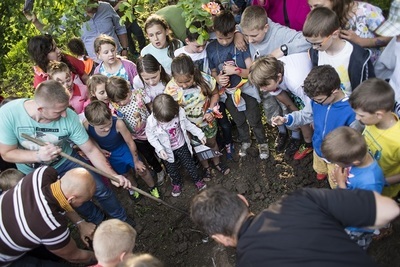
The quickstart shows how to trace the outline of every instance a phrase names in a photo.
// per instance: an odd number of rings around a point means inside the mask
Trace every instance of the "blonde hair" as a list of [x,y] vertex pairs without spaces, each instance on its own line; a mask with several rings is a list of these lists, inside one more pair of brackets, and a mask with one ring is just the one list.
[[52,79],[52,76],[58,73],[69,73],[71,72],[67,64],[63,62],[55,61],[50,61],[47,67],[47,73]]
[[249,79],[252,84],[258,88],[269,85],[269,80],[278,81],[278,74],[284,74],[284,63],[272,56],[264,56],[257,59],[251,66],[249,72]]
[[251,30],[260,30],[264,29],[265,25],[268,24],[268,17],[266,12],[264,8],[260,6],[248,6],[244,11],[242,15],[240,25],[242,29]]
[[10,189],[16,185],[25,175],[21,172],[16,169],[11,168],[5,170],[0,173],[0,189],[3,191]]
[[111,219],[102,222],[98,227],[94,234],[93,241],[93,247],[95,255],[100,264],[114,261],[120,257],[122,253],[131,253],[135,245],[136,233],[135,229],[127,223],[117,219]]
[[155,257],[149,254],[142,254],[140,255],[130,255],[125,258],[122,262],[117,265],[117,267],[163,267],[164,265],[162,262]]

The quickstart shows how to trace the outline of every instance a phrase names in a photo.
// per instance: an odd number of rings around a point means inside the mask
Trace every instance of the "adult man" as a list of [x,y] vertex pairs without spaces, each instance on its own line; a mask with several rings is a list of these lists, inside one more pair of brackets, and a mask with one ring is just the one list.
[[[102,153],[89,138],[76,113],[68,108],[69,104],[70,93],[58,81],[46,81],[39,84],[32,99],[17,99],[0,108],[0,153],[4,160],[16,163],[19,170],[26,174],[42,164],[53,166],[61,177],[66,171],[79,166],[75,163],[59,157],[60,151],[85,161],[71,148],[70,141],[77,145],[89,159],[95,167],[118,178],[120,183],[115,186],[131,187],[130,182],[124,177],[115,173]],[[101,177],[95,173],[91,173],[96,181],[96,189],[95,196],[102,207],[110,216],[126,222],[127,214],[116,198],[111,189],[104,184]],[[88,221],[98,224],[104,219],[104,214],[89,200],[76,210],[86,217]],[[40,147],[22,137],[22,132],[43,141],[48,144]],[[133,220],[127,223],[134,224]]]
[[376,228],[381,227],[399,215],[400,210],[395,202],[374,192],[361,190],[356,191],[342,190],[312,189],[308,188],[299,190],[284,197],[256,216],[249,211],[247,201],[243,196],[235,194],[221,187],[213,187],[202,192],[194,198],[191,207],[191,216],[194,222],[203,228],[208,235],[221,244],[237,248],[237,266],[283,266],[288,267],[297,266],[376,266],[358,246],[354,241],[349,238],[344,230],[346,226],[364,227],[369,226]]
[[97,37],[101,34],[106,34],[114,38],[114,39],[117,44],[122,56],[127,56],[129,48],[128,47],[128,41],[127,32],[125,26],[120,24],[120,17],[109,3],[95,0],[90,0],[88,6],[86,8],[86,12],[90,19],[82,25],[81,30],[81,38],[85,45],[88,55],[94,60],[98,60],[98,59],[94,50],[94,42]]
[[[13,262],[12,266],[20,266],[26,263],[40,263],[39,259],[23,254],[37,247],[43,245],[54,254],[70,262],[77,263],[95,263],[95,258],[93,252],[79,249],[73,239],[71,239],[67,221],[64,214],[74,212],[73,208],[78,207],[83,203],[91,199],[96,189],[96,184],[89,172],[82,168],[76,168],[68,171],[59,181],[57,171],[51,167],[44,166],[37,169],[22,179],[16,186],[2,194],[0,198],[0,232],[0,266],[5,266]],[[57,263],[48,263],[39,266],[53,266]]]

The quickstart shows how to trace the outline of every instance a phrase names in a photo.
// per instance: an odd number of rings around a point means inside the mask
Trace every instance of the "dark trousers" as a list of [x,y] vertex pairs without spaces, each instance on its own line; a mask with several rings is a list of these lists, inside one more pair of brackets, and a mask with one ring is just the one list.
[[144,157],[147,162],[153,169],[156,173],[158,173],[162,171],[162,169],[161,165],[155,155],[155,151],[153,146],[146,140],[136,140],[138,139],[134,140],[138,150],[143,157]]

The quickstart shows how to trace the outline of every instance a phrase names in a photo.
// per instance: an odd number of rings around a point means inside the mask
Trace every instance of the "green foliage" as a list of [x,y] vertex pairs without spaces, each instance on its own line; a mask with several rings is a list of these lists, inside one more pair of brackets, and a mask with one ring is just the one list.
[[[185,19],[186,24],[185,25],[192,33],[197,32],[199,35],[197,42],[200,44],[202,44],[209,39],[209,35],[207,29],[213,25],[212,18],[211,14],[201,7],[211,1],[205,0],[180,0],[177,5],[183,9],[182,15]],[[195,27],[192,23],[196,21],[201,22],[201,27]]]
[[[0,41],[0,93],[5,96],[9,96],[14,95],[22,97],[28,97],[32,95],[33,73],[32,68],[33,64],[30,60],[26,50],[27,46],[27,40],[31,37],[41,33],[26,19],[22,13],[23,5],[24,1],[6,0],[2,0],[0,3]],[[88,4],[89,0],[65,0],[61,1],[53,0],[36,0],[33,11],[37,16],[40,21],[47,25],[44,30],[54,35],[57,39],[57,43],[60,47],[64,47],[68,40],[74,36],[79,36],[80,28],[83,22],[88,19],[85,15],[85,8]],[[184,9],[183,16],[186,21],[186,27],[190,27],[190,32],[198,32],[200,36],[198,40],[201,43],[208,39],[208,34],[206,28],[212,26],[212,15],[201,8],[202,4],[206,4],[210,0],[180,0],[177,5]],[[142,25],[144,21],[150,14],[171,3],[167,0],[126,0],[126,3],[121,3],[122,19],[123,22],[138,19],[139,25]],[[391,0],[371,0],[370,3],[380,7],[386,16],[390,7]],[[191,27],[192,21],[198,21],[202,23],[202,28]]]

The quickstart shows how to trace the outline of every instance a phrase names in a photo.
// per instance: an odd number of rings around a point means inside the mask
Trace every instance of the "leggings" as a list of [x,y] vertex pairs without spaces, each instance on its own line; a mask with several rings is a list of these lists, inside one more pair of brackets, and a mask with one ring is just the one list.
[[171,163],[167,161],[163,161],[166,168],[167,172],[171,178],[172,182],[172,185],[182,185],[182,178],[179,172],[179,165],[175,159],[179,159],[180,164],[182,164],[192,178],[193,182],[195,183],[199,181],[200,181],[200,177],[199,177],[195,163],[189,150],[186,144],[186,142],[183,146],[173,151],[174,156],[175,160],[173,163]]

